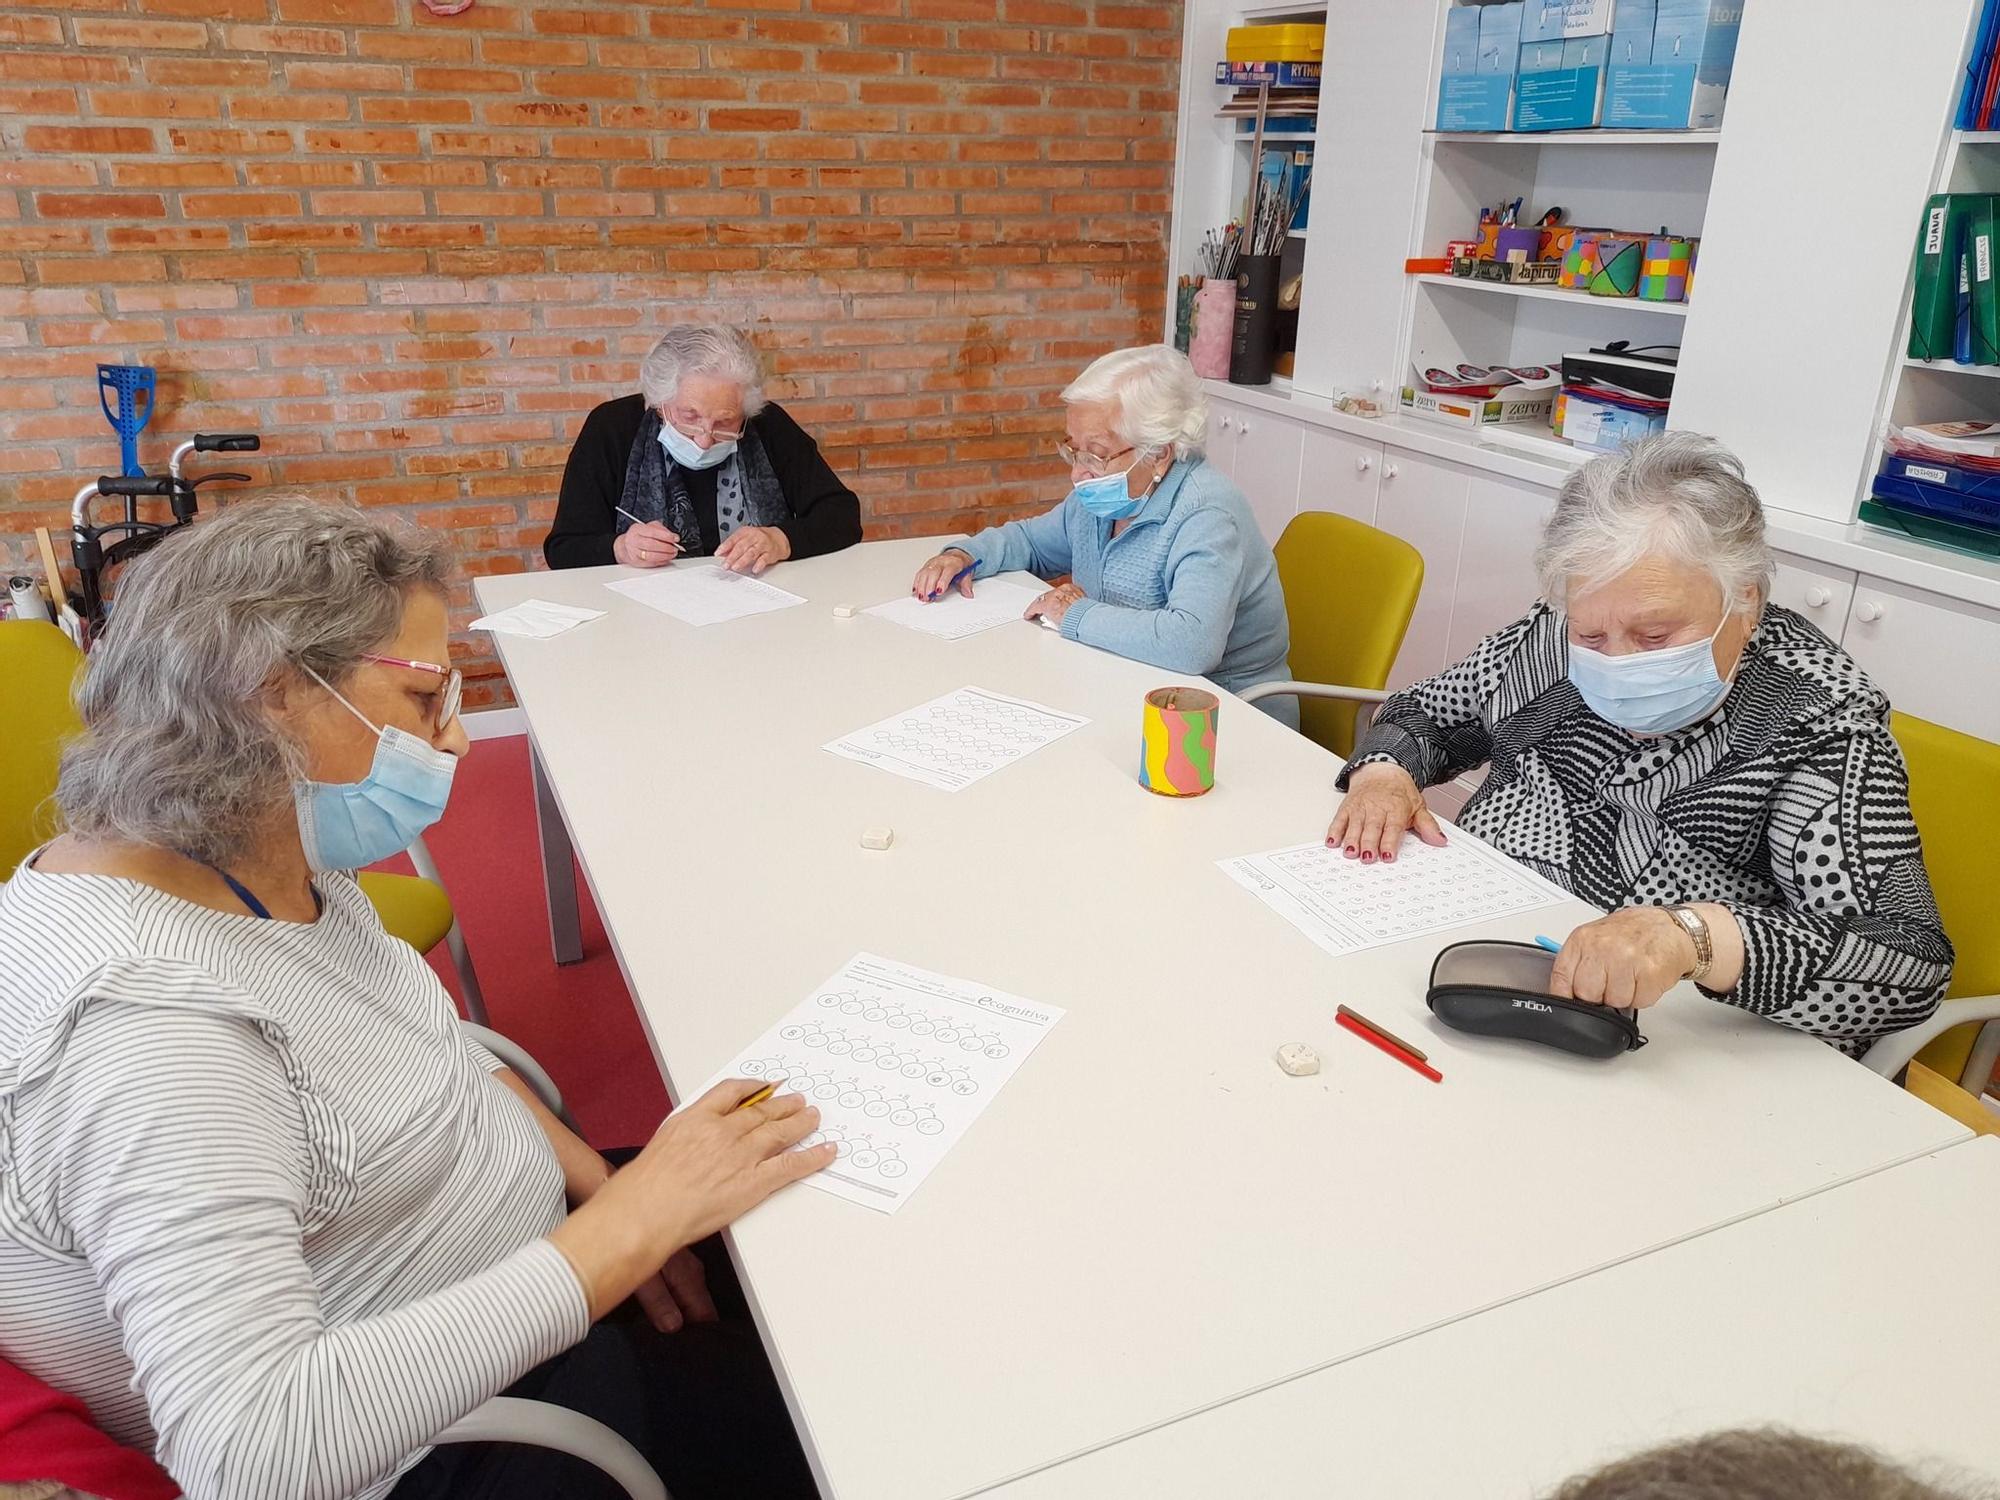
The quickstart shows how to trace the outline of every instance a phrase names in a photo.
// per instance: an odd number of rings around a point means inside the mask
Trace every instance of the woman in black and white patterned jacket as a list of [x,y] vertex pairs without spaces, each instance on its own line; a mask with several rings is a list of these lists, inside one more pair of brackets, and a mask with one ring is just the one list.
[[1849,1053],[1928,1017],[1944,992],[1954,960],[1927,879],[1886,699],[1843,650],[1796,614],[1767,602],[1773,567],[1760,502],[1736,458],[1711,438],[1671,432],[1591,462],[1565,484],[1536,554],[1544,600],[1454,666],[1390,698],[1337,783],[1344,796],[1328,838],[1360,861],[1392,860],[1404,835],[1443,842],[1420,791],[1484,764],[1491,773],[1461,814],[1461,826],[1611,914],[1576,930],[1555,965],[1555,994],[1622,1007],[1648,1006],[1690,977],[1709,995],[1826,1039]]

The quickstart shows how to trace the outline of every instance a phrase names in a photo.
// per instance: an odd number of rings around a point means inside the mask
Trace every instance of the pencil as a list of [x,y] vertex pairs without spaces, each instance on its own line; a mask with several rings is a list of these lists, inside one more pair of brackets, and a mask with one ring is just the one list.
[[776,1082],[766,1084],[743,1099],[732,1109],[731,1113],[754,1106],[765,1101],[774,1094],[778,1086]]
[[1338,1024],[1432,1081],[1440,1083],[1444,1080],[1441,1073],[1368,1027],[1351,1018],[1349,1014],[1338,1014],[1336,1020]]
[[1404,1040],[1386,1028],[1341,1003],[1337,1008],[1337,1014],[1346,1017],[1396,1045],[1419,1061],[1427,1061],[1427,1053]]

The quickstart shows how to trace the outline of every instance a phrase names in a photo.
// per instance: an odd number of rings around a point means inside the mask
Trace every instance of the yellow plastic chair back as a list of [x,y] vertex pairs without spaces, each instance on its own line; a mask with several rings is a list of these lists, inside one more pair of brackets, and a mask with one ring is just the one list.
[[42,621],[0,620],[0,879],[8,878],[24,856],[61,830],[51,797],[57,787],[59,754],[64,743],[82,729],[71,693],[84,656],[56,626]]
[[[2000,746],[1902,713],[1894,713],[1890,725],[1908,764],[1911,805],[1922,840],[1925,865],[1957,960],[1949,996],[1980,996],[2000,993],[2000,821]],[[1947,1080],[1961,1076],[1978,1029],[1970,1023],[1936,1039],[1918,1057]]]
[[[1291,640],[1290,669],[1294,680],[1380,690],[1385,687],[1415,609],[1424,574],[1423,556],[1403,539],[1334,512],[1306,512],[1293,518],[1273,548],[1286,601]],[[1301,729],[1313,741],[1344,757],[1352,753],[1357,704],[1310,698],[1301,701]]]

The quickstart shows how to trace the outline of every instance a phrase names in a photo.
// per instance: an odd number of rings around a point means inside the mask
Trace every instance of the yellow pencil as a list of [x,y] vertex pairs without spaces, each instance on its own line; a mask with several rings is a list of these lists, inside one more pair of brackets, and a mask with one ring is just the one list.
[[774,1081],[765,1085],[740,1101],[731,1112],[736,1112],[763,1102],[775,1093],[777,1085]]

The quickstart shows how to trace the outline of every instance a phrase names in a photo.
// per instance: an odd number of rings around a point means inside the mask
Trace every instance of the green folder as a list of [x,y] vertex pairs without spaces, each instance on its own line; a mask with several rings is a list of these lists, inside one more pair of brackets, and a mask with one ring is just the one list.
[[1964,244],[1967,225],[1976,204],[1985,201],[1977,194],[1938,194],[1930,198],[1919,230],[1909,356],[1920,360],[1949,360],[1953,359],[1959,253]]
[[1995,281],[2000,268],[2000,200],[1990,196],[1978,198],[1968,220],[1968,260],[1971,268],[1972,316],[1971,352],[1973,365],[2000,365],[2000,281]]

